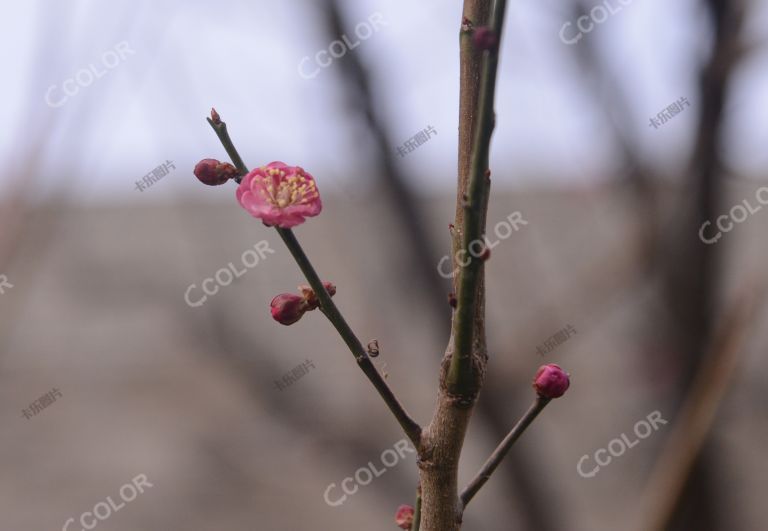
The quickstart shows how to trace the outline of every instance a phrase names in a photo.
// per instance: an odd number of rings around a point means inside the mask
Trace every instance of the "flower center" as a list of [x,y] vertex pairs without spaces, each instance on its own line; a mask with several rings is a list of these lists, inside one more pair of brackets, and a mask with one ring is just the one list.
[[307,204],[319,196],[314,181],[308,180],[301,169],[297,167],[296,172],[287,177],[284,170],[277,168],[266,168],[262,181],[263,186],[262,193],[266,200],[276,207],[282,209],[292,205]]

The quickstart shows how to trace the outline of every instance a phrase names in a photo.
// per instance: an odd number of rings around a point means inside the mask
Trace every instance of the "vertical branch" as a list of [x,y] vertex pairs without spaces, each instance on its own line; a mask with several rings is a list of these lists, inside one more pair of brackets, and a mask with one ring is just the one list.
[[[380,169],[374,172],[397,214],[402,230],[400,235],[411,250],[408,255],[413,272],[421,276],[419,283],[436,319],[437,333],[441,335],[450,328],[450,321],[442,319],[447,315],[446,295],[449,290],[448,284],[434,274],[438,258],[424,222],[424,214],[408,184],[411,180],[403,169],[398,165],[392,149],[393,143],[387,130],[386,123],[376,111],[379,106],[371,88],[372,79],[364,55],[353,53],[346,56],[333,71],[343,80],[345,105],[367,127],[374,149],[370,156],[371,167]],[[541,477],[532,473],[531,455],[520,448],[508,456],[509,466],[496,472],[496,476],[504,474],[506,495],[517,495],[521,501],[522,521],[539,531],[551,531],[557,528],[554,514],[548,510],[546,499],[548,491]],[[491,399],[480,402],[475,415],[500,439],[506,435],[509,429],[506,411],[500,406],[503,402]],[[328,40],[336,39],[352,29],[345,22],[340,0],[324,0]],[[480,66],[480,56],[467,38],[466,53],[478,56],[478,61],[464,65]],[[471,155],[471,143],[467,141],[465,150],[466,172]],[[508,519],[515,517],[511,507],[505,507]],[[478,77],[472,84],[472,88],[479,91],[480,85]],[[475,74],[479,77],[480,69],[475,68]],[[474,113],[468,116],[474,121]]]
[[766,290],[764,285],[751,284],[743,291],[741,296],[725,314],[717,334],[712,342],[710,350],[694,379],[675,422],[674,430],[655,465],[645,488],[646,503],[637,530],[663,531],[673,528],[672,522],[694,467],[714,422],[716,414],[738,367],[739,359],[743,354],[748,333],[753,327],[763,303]]
[[[469,264],[461,269],[454,283],[458,297],[458,303],[454,317],[451,338],[443,360],[437,409],[422,439],[423,444],[419,459],[422,499],[421,530],[426,531],[458,531],[462,520],[462,506],[458,496],[457,480],[459,459],[467,427],[483,377],[487,358],[484,328],[484,289],[482,260],[473,257]],[[490,137],[493,129],[493,105],[498,57],[498,47],[482,52],[473,45],[471,28],[487,25],[491,11],[491,0],[465,0],[460,38],[461,58],[459,137],[459,175],[456,219],[453,246],[454,261],[458,262],[460,253],[468,256],[468,245],[475,240],[482,241],[487,209],[489,180],[487,172]],[[506,0],[496,0],[491,29],[500,37],[506,4]]]
[[[455,227],[457,232],[454,242],[454,260],[459,266],[454,280],[457,296],[457,306],[453,324],[454,349],[446,382],[450,394],[471,396],[476,394],[481,384],[482,372],[479,367],[473,367],[473,352],[484,354],[485,347],[484,328],[484,287],[483,260],[468,248],[473,241],[483,241],[490,181],[488,172],[490,140],[494,126],[494,102],[498,53],[498,46],[483,53],[473,45],[471,28],[481,26],[488,17],[489,1],[465,0],[465,11],[461,39],[460,151],[459,156],[459,181]],[[501,36],[506,0],[496,0],[490,25],[497,36]],[[462,256],[469,260],[468,264],[461,264]],[[481,19],[470,15],[484,15]],[[478,13],[482,5],[484,13]]]
[[[371,173],[377,177],[389,200],[402,229],[401,238],[409,248],[409,269],[419,277],[419,284],[441,325],[441,336],[448,328],[449,307],[446,303],[448,283],[434,274],[439,259],[427,229],[423,211],[408,184],[412,180],[396,162],[393,152],[393,144],[386,128],[386,123],[376,111],[380,107],[371,89],[371,78],[361,53],[348,53],[333,72],[340,72],[344,84],[347,106],[367,128],[373,147],[370,157],[370,167],[377,169]],[[324,0],[329,36],[331,40],[339,38],[346,33],[339,0]]]
[[[696,236],[702,221],[715,219],[721,212],[722,182],[722,166],[721,153],[724,115],[729,91],[729,81],[741,57],[741,35],[745,9],[743,0],[701,0],[711,17],[714,38],[710,55],[700,74],[699,118],[697,135],[691,159],[688,187],[683,196],[685,203],[690,205],[679,224],[679,233],[673,233],[666,249],[669,261],[663,274],[666,301],[674,319],[668,336],[679,354],[677,358],[677,387],[683,396],[700,368],[703,354],[712,338],[716,311],[716,295],[720,290],[721,247],[703,244]],[[689,529],[712,530],[722,528],[718,515],[719,506],[713,474],[714,454],[705,447],[693,465],[693,471],[675,510],[675,516],[669,529]]]
[[420,531],[421,513],[422,497],[421,493],[421,489],[420,484],[417,490],[417,495],[411,531]]
[[[482,371],[473,366],[472,359],[476,344],[484,346],[485,337],[475,338],[475,332],[484,335],[484,329],[476,330],[477,324],[484,321],[484,296],[483,259],[470,247],[474,242],[483,241],[485,229],[490,183],[489,156],[491,136],[495,125],[494,104],[499,49],[498,45],[483,53],[480,90],[475,114],[478,118],[475,128],[470,161],[468,191],[459,198],[459,209],[464,210],[460,252],[470,262],[459,270],[457,297],[458,303],[454,320],[454,351],[447,379],[447,385],[450,392],[457,395],[475,395],[481,386]],[[497,38],[501,37],[507,0],[496,0],[490,26]]]

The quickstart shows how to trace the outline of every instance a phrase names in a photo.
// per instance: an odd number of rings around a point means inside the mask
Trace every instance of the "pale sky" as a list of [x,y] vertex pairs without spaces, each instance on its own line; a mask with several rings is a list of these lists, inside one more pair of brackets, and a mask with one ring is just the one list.
[[[230,194],[234,191],[199,187],[190,173],[197,159],[227,157],[204,118],[213,104],[220,112],[245,160],[251,167],[278,160],[302,166],[315,175],[321,190],[356,185],[369,174],[359,121],[351,119],[340,95],[338,58],[310,80],[299,75],[299,62],[307,56],[306,71],[315,72],[314,54],[329,47],[317,1],[307,0],[145,1],[48,0],[1,3],[4,26],[0,56],[8,74],[1,88],[6,126],[0,132],[4,160],[13,161],[19,149],[46,134],[54,135],[43,165],[43,191],[69,177],[68,168],[77,168],[77,198],[152,202],[180,194]],[[637,0],[625,6],[617,0],[605,0],[617,11],[571,47],[560,40],[559,32],[570,16],[564,2],[553,0],[510,1],[497,90],[497,126],[493,146],[494,186],[583,184],[612,178],[614,168],[612,135],[597,104],[586,91],[571,49],[593,39],[630,94],[634,134],[650,164],[675,168],[682,163],[693,134],[698,94],[692,58],[699,62],[707,50],[707,26],[696,0]],[[379,115],[386,122],[393,141],[392,151],[420,130],[432,125],[439,134],[399,161],[414,175],[413,185],[420,190],[447,190],[455,184],[457,129],[459,0],[350,0],[345,3],[349,40],[370,70],[380,104]],[[727,108],[728,164],[738,173],[768,180],[768,50],[765,46],[751,55],[738,71]],[[749,35],[754,41],[768,37],[768,2],[757,2],[749,19]],[[168,159],[177,169],[143,193],[136,190],[134,182]],[[692,105],[657,130],[648,125],[650,118],[683,96]],[[354,36],[355,24],[371,27],[370,16],[382,21],[365,40]],[[66,97],[63,84],[91,67],[99,77],[93,80],[86,72],[66,86],[76,94]],[[9,178],[3,171],[0,194]]]

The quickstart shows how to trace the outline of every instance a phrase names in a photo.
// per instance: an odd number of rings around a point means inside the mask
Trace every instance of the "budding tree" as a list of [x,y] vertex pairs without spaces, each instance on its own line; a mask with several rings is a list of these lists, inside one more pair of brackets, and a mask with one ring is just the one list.
[[277,231],[306,279],[299,292],[278,294],[270,303],[273,319],[284,325],[294,325],[309,311],[320,310],[335,328],[351,352],[360,368],[379,394],[418,453],[419,480],[415,506],[403,505],[396,510],[395,522],[399,528],[426,531],[459,531],[466,506],[486,482],[517,440],[550,400],[563,395],[569,385],[568,375],[555,364],[543,365],[534,376],[532,404],[465,488],[458,489],[458,466],[467,427],[487,372],[488,359],[485,335],[484,264],[490,257],[490,249],[476,250],[477,242],[485,242],[486,217],[490,191],[489,156],[492,132],[495,125],[494,104],[499,48],[507,0],[465,0],[459,34],[460,48],[460,89],[458,179],[456,214],[452,232],[452,243],[454,260],[451,332],[438,375],[437,404],[430,422],[424,427],[411,417],[371,361],[371,353],[357,337],[332,299],[337,287],[321,279],[291,228],[321,213],[322,204],[315,177],[301,167],[274,161],[249,171],[234,146],[225,124],[213,109],[208,120],[231,159],[231,163],[205,158],[193,170],[199,180],[208,185],[221,185],[231,180],[237,183],[236,197],[240,205],[251,215]]

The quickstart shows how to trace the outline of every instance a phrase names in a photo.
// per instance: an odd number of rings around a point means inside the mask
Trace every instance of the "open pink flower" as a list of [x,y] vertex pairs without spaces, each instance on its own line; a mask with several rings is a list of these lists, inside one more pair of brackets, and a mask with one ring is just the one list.
[[244,209],[267,224],[284,228],[289,228],[303,223],[306,217],[314,216],[320,213],[322,205],[314,178],[300,167],[287,165],[282,162],[274,162],[250,171],[242,180],[236,191],[237,199]]

